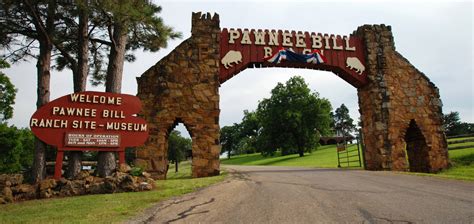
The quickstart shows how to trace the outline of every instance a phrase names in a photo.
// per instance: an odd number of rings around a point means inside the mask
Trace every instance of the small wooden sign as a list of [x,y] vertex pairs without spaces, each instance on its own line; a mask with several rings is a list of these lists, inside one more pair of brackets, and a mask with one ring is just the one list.
[[65,145],[68,147],[106,147],[119,148],[120,146],[120,135],[118,134],[100,134],[80,133],[66,133],[65,136]]
[[337,150],[338,152],[345,151],[346,150],[346,146],[343,144],[338,144],[337,146]]

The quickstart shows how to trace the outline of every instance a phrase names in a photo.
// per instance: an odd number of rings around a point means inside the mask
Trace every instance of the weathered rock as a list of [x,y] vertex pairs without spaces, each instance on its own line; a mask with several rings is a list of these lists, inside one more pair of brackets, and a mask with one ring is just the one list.
[[28,184],[22,184],[15,186],[11,188],[13,193],[16,194],[22,193],[26,193],[31,191],[35,191],[36,190],[32,185]]
[[64,177],[60,178],[57,182],[57,183],[59,186],[63,186],[63,185],[67,184],[68,180],[65,178]]
[[[135,165],[142,168],[155,178],[164,179],[167,171],[167,139],[168,133],[178,122],[182,122],[187,128],[193,138],[193,159],[216,158],[218,161],[219,153],[219,125],[219,88],[220,84],[218,78],[220,61],[219,48],[220,31],[219,18],[217,14],[208,18],[201,17],[201,13],[194,13],[192,17],[192,36],[181,44],[172,52],[138,78],[138,96],[144,105],[143,116],[149,122],[150,137],[145,146],[137,150],[137,158]],[[219,168],[210,163],[193,165],[193,176],[199,177],[213,175]]]
[[84,170],[80,171],[75,177],[74,180],[83,180],[88,177],[90,176],[90,172],[86,170]]
[[[353,34],[366,40],[367,44],[366,49],[367,58],[366,65],[366,70],[369,81],[368,85],[358,89],[359,103],[365,148],[366,168],[370,170],[388,170],[428,172],[435,172],[448,167],[447,143],[444,134],[441,130],[442,124],[441,104],[432,102],[440,102],[440,97],[436,86],[429,80],[427,76],[420,72],[395,50],[392,33],[390,27],[382,25],[363,25]],[[408,164],[406,157],[411,161]],[[404,153],[407,148],[407,154]]]
[[131,192],[133,191],[137,191],[138,185],[135,181],[135,180],[131,175],[127,175],[121,180],[120,185],[120,187],[121,191]]
[[142,172],[142,176],[143,176],[147,178],[151,178],[151,174],[147,172]]
[[105,189],[105,185],[104,182],[100,182],[98,183],[93,183],[89,186],[88,191],[88,193],[93,194],[102,194],[107,193]]
[[129,173],[131,171],[131,167],[127,164],[123,163],[119,165],[118,171],[124,173]]
[[15,201],[24,200],[29,200],[37,198],[37,186],[35,185],[26,184],[22,184],[11,188],[14,195],[14,199]]
[[153,189],[153,186],[150,184],[146,182],[141,182],[139,185],[139,191],[148,191]]
[[[97,194],[121,192],[130,192],[143,190],[147,190],[150,188],[154,188],[153,179],[142,177],[136,177],[126,173],[118,172],[114,173],[112,176],[105,178],[91,176],[86,172],[82,172],[80,180],[69,180],[62,178],[57,181],[53,179],[46,179],[34,185],[26,184],[21,184],[9,187],[2,187],[0,194],[0,204],[5,203],[9,203],[15,201],[27,200],[41,198],[50,198],[58,196],[62,197],[89,194]],[[4,185],[10,185],[10,176],[3,176]],[[150,183],[146,186],[140,187],[140,182],[148,182]],[[16,178],[15,183],[19,183],[21,182],[19,177],[13,177]]]
[[62,196],[69,196],[82,195],[86,193],[85,185],[85,181],[83,180],[75,180],[73,181],[69,181],[63,186],[61,188],[59,192],[59,195]]
[[96,179],[94,176],[89,176],[85,178],[84,179],[84,180],[86,184],[90,184],[96,182],[95,178]]
[[53,196],[53,192],[49,187],[48,189],[40,191],[39,195],[41,199],[42,198],[49,198]]
[[57,185],[57,183],[55,179],[46,179],[42,181],[39,184],[39,192],[44,191],[48,189],[55,188]]
[[104,180],[104,192],[109,193],[113,193],[117,191],[117,184],[116,179],[110,177],[106,177]]
[[4,187],[2,192],[2,196],[5,201],[8,202],[13,202],[13,195],[12,191],[10,187]]
[[22,174],[0,174],[0,188],[14,186],[18,185],[23,183],[24,178]]

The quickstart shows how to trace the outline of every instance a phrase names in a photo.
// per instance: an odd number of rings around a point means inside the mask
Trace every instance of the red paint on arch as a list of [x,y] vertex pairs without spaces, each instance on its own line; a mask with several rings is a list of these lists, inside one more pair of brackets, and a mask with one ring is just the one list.
[[[357,58],[362,66],[365,66],[365,47],[361,38],[351,35],[348,47],[356,47],[355,51],[346,50],[345,39],[338,35],[319,34],[306,32],[263,30],[249,30],[251,44],[242,44],[243,33],[241,29],[223,29],[221,33],[220,46],[220,56],[221,60],[225,57],[227,53],[231,50],[240,52],[242,56],[242,62],[238,63],[232,63],[230,67],[226,68],[221,61],[220,65],[220,69],[219,80],[221,84],[228,80],[240,72],[247,68],[272,67],[295,68],[303,68],[329,71],[333,72],[352,85],[357,88],[364,86],[367,82],[367,77],[366,72],[359,73],[354,69],[349,68],[346,63],[347,58]],[[278,64],[271,63],[264,61],[264,50],[265,46],[271,48],[273,54],[280,48],[291,48],[298,53],[303,53],[304,48],[311,51],[315,49],[322,51],[324,56],[329,60],[324,64],[314,64],[287,62],[282,62]],[[255,44],[256,39],[253,33],[255,31],[263,31],[267,33],[264,38],[265,45],[259,45]],[[278,42],[279,46],[275,46],[269,45],[269,37],[268,32],[278,32]],[[313,41],[311,35],[320,35],[322,37],[322,48],[312,48]],[[293,46],[283,46],[283,32],[291,33],[290,39]],[[301,47],[296,47],[297,38],[296,37],[297,34],[304,35],[304,42],[307,48]],[[240,35],[233,43],[229,43],[230,30],[236,30]],[[328,36],[330,38],[328,42],[331,49],[325,49],[326,43],[324,36]],[[333,36],[337,46],[342,46],[344,50],[338,50],[334,49]]]

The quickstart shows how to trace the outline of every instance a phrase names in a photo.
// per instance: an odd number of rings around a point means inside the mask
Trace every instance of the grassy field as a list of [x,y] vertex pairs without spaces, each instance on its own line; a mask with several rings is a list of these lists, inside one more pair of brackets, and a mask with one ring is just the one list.
[[450,143],[454,141],[471,140],[474,140],[474,137],[463,137],[459,138],[456,138],[448,139],[448,144],[452,144]]
[[194,179],[190,179],[191,175],[189,161],[180,166],[180,173],[174,173],[174,167],[169,173],[168,180],[157,181],[157,189],[152,191],[144,192],[120,193],[114,194],[81,196],[75,197],[28,201],[17,203],[4,205],[0,205],[0,223],[115,223],[123,221],[136,215],[153,204],[171,197],[188,193],[221,181],[225,178],[225,174],[214,177]]
[[[272,157],[262,157],[259,153],[253,154],[236,156],[230,159],[223,159],[221,163],[232,165],[260,165],[283,166],[317,167],[326,168],[337,168],[337,160],[336,147],[333,145],[321,147],[317,150],[310,154],[308,152],[304,157],[300,157],[297,155],[292,155],[282,156],[276,155]],[[448,151],[452,167],[437,174],[420,174],[416,173],[416,175],[423,175],[443,177],[443,178],[458,179],[474,181],[474,147],[472,148],[453,150]],[[354,145],[348,148],[352,150],[357,147]]]
[[447,170],[443,171],[435,175],[451,178],[459,179],[470,180],[474,181],[474,147],[472,148],[463,149],[455,150],[450,150],[449,153],[450,160],[453,166]]
[[[337,167],[337,158],[336,149],[334,145],[320,146],[317,150],[310,153],[306,153],[304,157],[300,157],[296,154],[291,155],[281,156],[278,154],[272,157],[263,157],[260,153],[236,156],[230,159],[224,159],[220,161],[224,164],[235,165],[262,165],[285,166],[291,166],[312,167],[335,168]],[[352,145],[347,149],[352,150],[357,149],[357,145]]]

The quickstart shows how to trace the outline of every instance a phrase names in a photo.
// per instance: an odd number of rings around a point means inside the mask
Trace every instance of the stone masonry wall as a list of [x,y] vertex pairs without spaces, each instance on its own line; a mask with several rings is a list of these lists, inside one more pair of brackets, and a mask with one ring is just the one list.
[[421,131],[427,147],[423,147],[428,155],[423,163],[427,163],[427,172],[435,172],[448,167],[447,143],[442,126],[442,105],[437,87],[423,74],[419,71],[395,50],[391,27],[382,25],[365,25],[357,29],[354,34],[364,38],[367,50],[366,69],[370,84],[358,89],[359,103],[363,127],[364,142],[366,147],[365,159],[369,170],[385,170],[408,171],[409,167],[406,161],[406,144],[405,137],[411,121],[413,120]]
[[168,165],[167,156],[167,146],[168,135],[178,122],[183,122],[192,137],[192,177],[205,177],[219,174],[219,156],[220,152],[219,137],[219,83],[218,79],[219,69],[219,55],[220,28],[218,15],[211,16],[210,14],[192,13],[192,36],[179,45],[176,49],[144,73],[141,77],[137,78],[138,84],[138,96],[142,101],[144,110],[142,114],[149,124],[150,136],[145,146],[137,151],[136,165],[142,167],[155,178],[165,179]]

